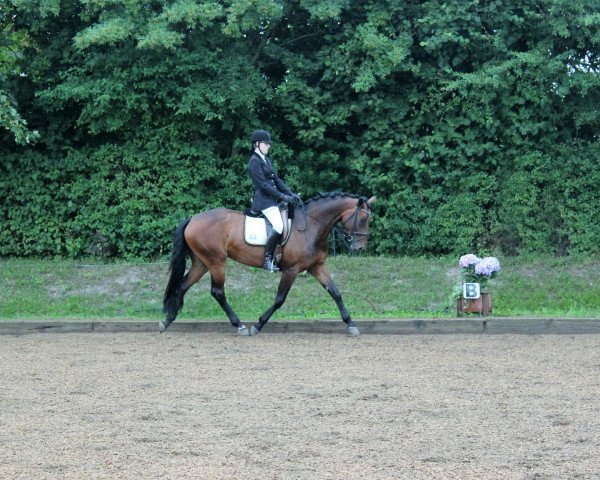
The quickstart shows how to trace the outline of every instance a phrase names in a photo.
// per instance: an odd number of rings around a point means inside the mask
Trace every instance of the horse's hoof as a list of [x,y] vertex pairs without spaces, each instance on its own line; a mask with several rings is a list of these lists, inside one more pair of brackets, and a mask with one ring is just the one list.
[[238,327],[238,334],[242,336],[249,336],[251,335],[250,332],[245,325],[241,325],[243,326]]
[[348,326],[347,329],[347,333],[352,336],[356,336],[360,335],[360,333],[357,327],[353,326]]
[[252,326],[251,331],[251,336],[255,336],[259,335],[260,331],[254,326]]
[[167,329],[167,327],[163,321],[160,321],[159,324],[159,332],[162,333]]

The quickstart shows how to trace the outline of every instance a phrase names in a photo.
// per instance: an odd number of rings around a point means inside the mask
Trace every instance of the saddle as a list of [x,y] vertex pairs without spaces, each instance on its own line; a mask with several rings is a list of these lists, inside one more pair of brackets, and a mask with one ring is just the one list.
[[[262,213],[249,209],[245,209],[244,213],[245,217],[244,226],[244,239],[249,245],[260,246],[265,246],[267,238],[267,230],[272,228],[271,224]],[[292,219],[287,208],[280,208],[284,227],[281,238],[277,247],[282,247],[286,244],[291,232]]]

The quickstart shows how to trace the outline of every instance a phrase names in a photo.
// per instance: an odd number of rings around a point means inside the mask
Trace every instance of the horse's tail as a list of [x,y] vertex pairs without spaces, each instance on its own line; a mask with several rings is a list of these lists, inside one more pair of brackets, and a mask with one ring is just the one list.
[[186,268],[186,259],[190,250],[185,240],[184,232],[191,219],[188,219],[181,222],[174,233],[173,240],[173,249],[169,265],[170,277],[165,292],[163,302],[163,311],[167,316],[167,320],[173,320],[183,305],[183,299],[184,293],[181,289]]

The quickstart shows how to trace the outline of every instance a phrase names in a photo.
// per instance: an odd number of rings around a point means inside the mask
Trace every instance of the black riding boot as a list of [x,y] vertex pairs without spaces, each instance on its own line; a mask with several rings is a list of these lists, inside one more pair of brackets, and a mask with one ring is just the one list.
[[276,230],[273,229],[269,231],[265,247],[264,264],[264,270],[272,272],[276,272],[281,271],[276,264],[274,253],[278,242],[281,236]]

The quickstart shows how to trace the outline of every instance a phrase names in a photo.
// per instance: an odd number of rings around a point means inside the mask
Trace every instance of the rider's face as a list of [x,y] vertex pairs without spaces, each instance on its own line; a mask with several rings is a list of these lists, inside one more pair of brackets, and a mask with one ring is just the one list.
[[258,142],[258,147],[260,151],[263,155],[267,155],[268,152],[270,148],[270,144],[265,142]]

